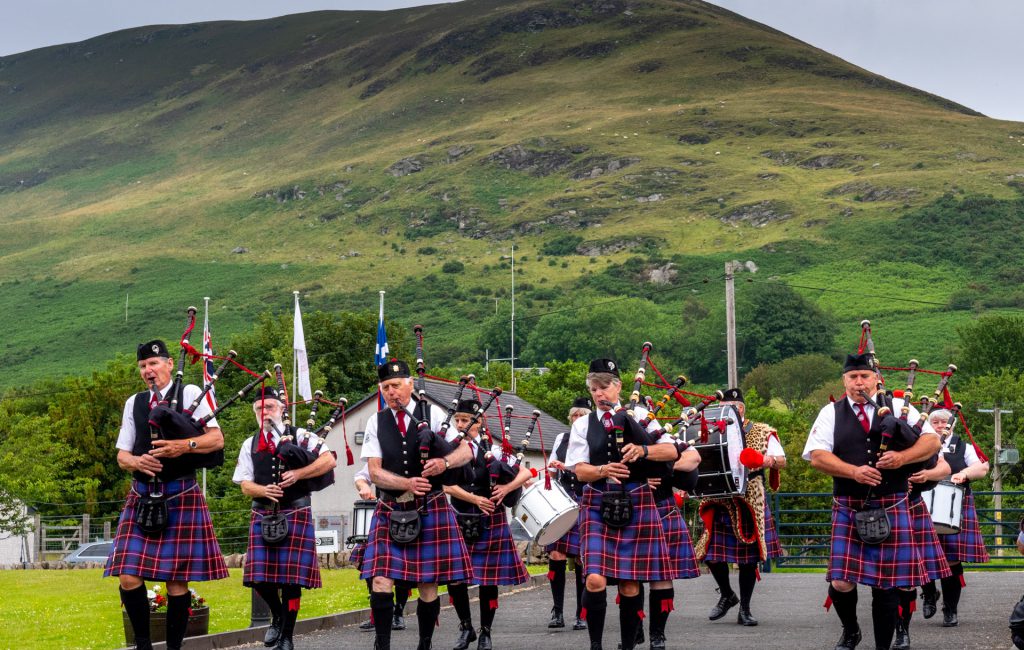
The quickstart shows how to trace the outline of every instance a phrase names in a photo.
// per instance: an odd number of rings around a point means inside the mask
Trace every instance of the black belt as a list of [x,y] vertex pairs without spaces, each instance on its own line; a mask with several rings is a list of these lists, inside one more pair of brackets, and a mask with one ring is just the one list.
[[[297,509],[311,506],[311,497],[307,495],[308,496],[301,497],[289,502],[279,502],[280,509]],[[273,506],[273,502],[264,503],[258,500],[252,500],[252,509],[266,509]]]

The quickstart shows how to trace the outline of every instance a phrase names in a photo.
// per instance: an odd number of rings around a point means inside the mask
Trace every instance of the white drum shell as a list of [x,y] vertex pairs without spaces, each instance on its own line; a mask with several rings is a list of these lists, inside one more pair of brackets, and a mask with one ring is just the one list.
[[552,481],[550,490],[546,489],[542,479],[524,490],[519,502],[512,511],[512,515],[517,518],[536,544],[543,546],[553,543],[566,534],[577,521],[579,506],[558,482]]
[[961,529],[965,487],[947,481],[942,481],[931,490],[922,492],[921,496],[932,518],[936,533],[942,535],[958,534]]

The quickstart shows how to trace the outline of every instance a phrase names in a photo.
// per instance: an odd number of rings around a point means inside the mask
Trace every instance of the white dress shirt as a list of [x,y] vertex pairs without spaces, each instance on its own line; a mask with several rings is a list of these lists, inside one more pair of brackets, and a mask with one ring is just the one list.
[[[812,427],[803,451],[802,458],[809,461],[811,457],[811,452],[819,449],[832,452],[834,446],[835,404],[830,403],[821,409]],[[919,420],[919,411],[911,404],[908,415],[908,422],[913,424]],[[875,407],[870,403],[865,403],[864,407],[867,418],[870,422],[874,415]],[[902,398],[893,398],[893,413],[900,413],[903,403]],[[856,415],[859,409],[848,395],[844,397]],[[926,420],[922,429],[922,433],[934,433],[934,429]]]

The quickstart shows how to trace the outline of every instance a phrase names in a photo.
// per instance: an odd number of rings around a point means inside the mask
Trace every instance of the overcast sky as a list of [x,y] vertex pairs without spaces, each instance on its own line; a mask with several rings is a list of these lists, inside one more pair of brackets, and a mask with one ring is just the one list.
[[[784,32],[878,74],[962,103],[991,117],[1024,121],[1024,87],[1019,70],[1024,58],[1024,2],[1017,0],[786,0],[710,0],[719,5]],[[0,24],[0,56],[56,44],[71,42],[130,27],[229,19],[246,20],[324,9],[386,9],[439,3],[433,0],[163,0],[3,0]]]

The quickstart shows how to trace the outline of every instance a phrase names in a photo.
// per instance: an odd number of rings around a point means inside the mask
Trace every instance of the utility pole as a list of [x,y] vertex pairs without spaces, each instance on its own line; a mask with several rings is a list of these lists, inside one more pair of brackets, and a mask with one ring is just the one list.
[[[995,518],[997,522],[1002,522],[1002,472],[999,464],[1001,449],[1001,418],[1004,413],[1013,413],[1013,410],[1003,410],[997,404],[991,409],[977,409],[983,413],[992,413],[994,418],[994,457],[992,465],[993,505],[995,512]],[[1002,546],[1003,529],[1001,523],[996,524],[996,546]],[[999,549],[1001,555],[1002,549]]]
[[734,387],[738,385],[737,357],[736,344],[735,302],[734,273],[737,264],[728,260],[725,264],[726,317],[728,387]]

